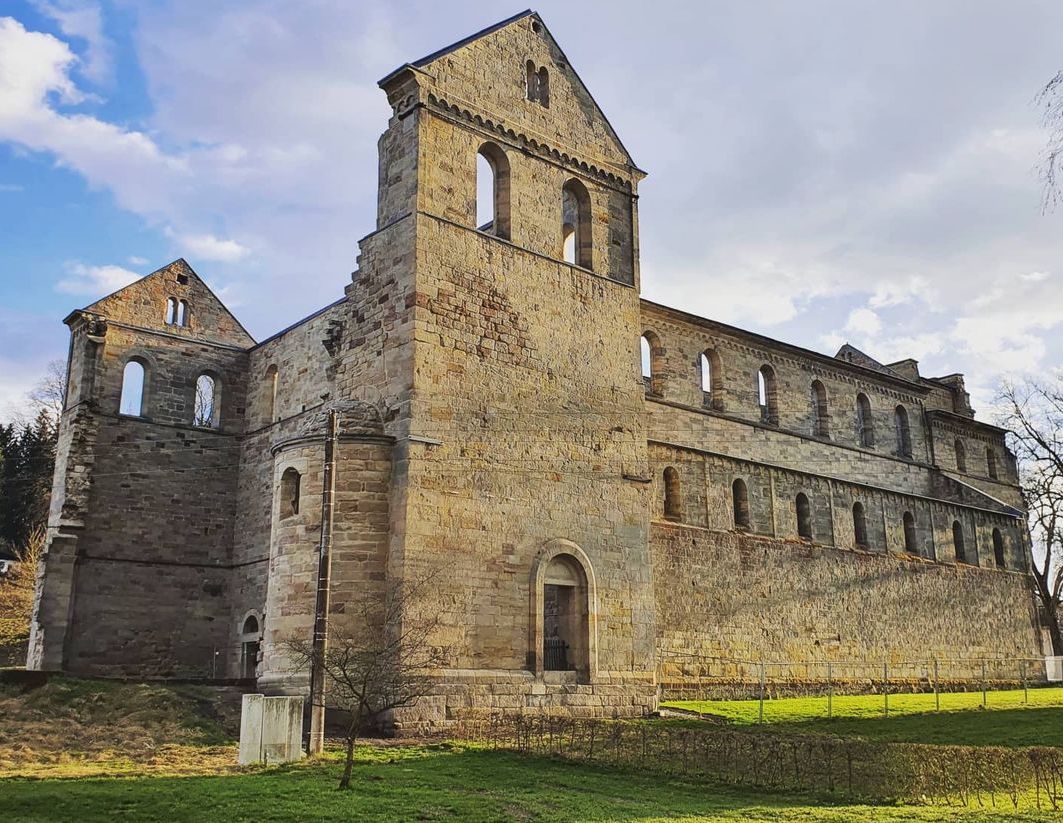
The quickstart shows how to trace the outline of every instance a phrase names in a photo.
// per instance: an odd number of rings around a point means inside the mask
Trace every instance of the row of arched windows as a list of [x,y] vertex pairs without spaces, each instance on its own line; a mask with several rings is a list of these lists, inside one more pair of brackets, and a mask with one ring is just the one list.
[[[957,472],[968,473],[966,448],[962,440],[957,438],[954,444],[954,450]],[[987,446],[985,451],[987,474],[988,478],[996,480],[999,479],[996,456],[992,446]]]
[[190,315],[188,304],[185,300],[178,300],[171,297],[167,298],[164,319],[165,325],[172,325],[180,327],[186,327],[189,325]]
[[[779,403],[775,370],[770,364],[763,364],[756,373],[756,393],[761,422],[771,425],[779,425]],[[708,349],[699,356],[702,395],[705,406],[719,410],[723,408],[719,381],[722,369],[719,354],[713,349]],[[826,387],[819,379],[811,381],[809,397],[813,436],[825,439],[831,438],[831,416]],[[863,448],[875,448],[874,422],[869,397],[861,391],[855,398],[855,432],[857,441]],[[657,393],[654,383],[656,352],[660,345],[656,335],[646,331],[641,338],[641,356],[643,381],[649,394]],[[912,458],[911,430],[907,409],[899,404],[894,410],[895,454],[907,458]]]
[[[138,358],[131,358],[124,366],[119,405],[119,413],[127,416],[140,417],[144,416],[146,395],[149,388],[149,374],[145,362]],[[220,424],[220,388],[217,379],[209,373],[202,373],[196,379],[194,386],[194,395],[192,425],[205,428],[217,428]]]
[[[510,176],[510,164],[504,150],[498,144],[487,142],[478,149],[476,181],[476,211],[475,222],[478,230],[506,240],[511,239]],[[557,255],[566,262],[591,270],[593,266],[593,248],[591,228],[591,199],[586,187],[579,179],[571,178],[561,188],[559,207],[559,229]]]
[[[674,467],[669,466],[664,469],[663,476],[665,520],[682,521],[683,511],[680,476]],[[733,521],[735,528],[740,531],[751,531],[752,524],[747,483],[741,478],[736,478],[731,485]],[[812,505],[807,493],[799,492],[794,499],[794,509],[798,536],[811,542],[814,538]],[[861,549],[871,549],[864,504],[856,500],[852,506],[853,532],[854,544]],[[911,511],[904,511],[902,520],[905,551],[916,555],[920,554],[915,518]],[[960,563],[968,563],[963,528],[959,520],[954,520],[952,528],[955,560]],[[1006,568],[1003,536],[999,528],[993,528],[992,537],[995,564],[999,568]]]

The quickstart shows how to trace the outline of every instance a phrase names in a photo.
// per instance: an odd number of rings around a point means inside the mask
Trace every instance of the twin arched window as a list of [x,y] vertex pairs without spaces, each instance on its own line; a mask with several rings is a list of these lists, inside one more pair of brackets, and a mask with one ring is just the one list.
[[496,143],[484,143],[480,148],[477,155],[476,182],[477,191],[476,202],[476,225],[478,230],[507,240],[511,238],[510,213],[510,165],[505,153]]
[[859,445],[865,448],[874,448],[874,431],[872,413],[869,399],[865,393],[859,393],[856,398],[857,424],[857,433]]
[[144,415],[144,393],[146,381],[146,370],[144,364],[136,359],[131,359],[126,364],[123,371],[123,375],[119,408],[119,414],[139,417]]
[[217,382],[211,375],[204,373],[197,378],[195,386],[193,425],[198,427],[211,428],[218,428],[220,420],[220,413],[219,392]]
[[173,298],[167,298],[166,305],[166,310],[164,320],[167,325],[174,325],[180,327],[187,327],[189,320],[189,309],[186,301]]
[[994,480],[998,480],[998,474],[995,454],[991,446],[986,448],[986,457],[988,477]]
[[967,473],[966,450],[962,440],[956,438],[954,445],[954,450],[956,466],[957,471],[961,473]]
[[549,72],[545,66],[537,68],[532,60],[528,60],[526,64],[526,96],[529,101],[537,102],[545,108],[549,108]]
[[591,213],[589,192],[581,181],[573,178],[566,182],[562,190],[562,258],[567,262],[591,270],[592,261]]

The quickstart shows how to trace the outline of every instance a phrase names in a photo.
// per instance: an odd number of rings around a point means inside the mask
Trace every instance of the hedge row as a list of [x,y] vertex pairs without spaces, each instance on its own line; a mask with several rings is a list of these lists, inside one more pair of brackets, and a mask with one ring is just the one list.
[[703,728],[653,722],[569,718],[545,715],[498,715],[482,720],[467,721],[458,731],[461,736],[492,747],[675,776],[769,788],[832,793],[853,798],[946,804],[1019,805],[1020,797],[1034,796],[1038,808],[1063,808],[1063,749],[1047,747],[1024,748],[949,746],[860,740],[817,735],[793,735],[767,731],[737,730],[706,724]]

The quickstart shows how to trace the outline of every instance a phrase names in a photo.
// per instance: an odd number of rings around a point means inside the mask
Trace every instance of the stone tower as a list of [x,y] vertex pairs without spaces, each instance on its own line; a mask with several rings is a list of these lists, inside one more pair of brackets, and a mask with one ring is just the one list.
[[308,641],[314,625],[320,546],[331,546],[329,629],[335,639],[396,586],[429,581],[449,662],[435,672],[434,694],[403,713],[402,721],[437,724],[471,711],[540,709],[598,715],[639,715],[666,695],[753,683],[756,660],[796,662],[815,681],[825,661],[846,662],[853,673],[872,666],[952,661],[951,677],[970,677],[986,659],[1026,659],[1039,652],[1040,629],[1028,586],[1028,541],[1016,468],[1002,430],[973,419],[962,376],[923,377],[914,360],[883,364],[848,345],[832,357],[639,298],[637,190],[642,174],[537,14],[527,11],[391,73],[380,82],[393,111],[380,142],[377,226],[359,245],[358,266],[340,299],[260,343],[253,341],[183,260],[71,315],[70,385],[61,427],[48,545],[38,591],[29,666],[97,674],[255,678],[261,691],[306,693],[307,672],[293,664],[290,641]]

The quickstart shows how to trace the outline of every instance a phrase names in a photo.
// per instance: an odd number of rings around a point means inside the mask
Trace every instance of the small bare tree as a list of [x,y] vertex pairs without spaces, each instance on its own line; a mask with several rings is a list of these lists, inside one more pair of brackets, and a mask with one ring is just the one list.
[[0,579],[0,663],[5,658],[14,663],[21,657],[20,665],[25,662],[25,646],[29,637],[35,590],[36,575],[46,542],[46,530],[39,526],[31,532],[25,545],[15,548],[17,562]]
[[1010,441],[1019,463],[1021,484],[1029,516],[1030,531],[1035,544],[1031,559],[1031,568],[1051,639],[1054,654],[1063,656],[1063,634],[1060,629],[1059,611],[1063,597],[1063,385],[1045,385],[1032,380],[1017,384],[1006,383],[999,394],[1006,405],[1001,422],[1011,430]]
[[339,789],[349,789],[354,762],[355,740],[360,731],[393,710],[409,706],[429,693],[437,681],[432,675],[449,661],[450,649],[436,642],[441,626],[440,608],[432,586],[433,574],[413,581],[389,582],[380,598],[369,598],[352,614],[343,615],[343,625],[330,625],[325,653],[319,660],[311,640],[292,640],[287,643],[295,670],[305,671],[318,661],[325,680],[325,707],[344,713],[346,757]]
[[1063,71],[1059,71],[1046,85],[1037,96],[1036,101],[1042,108],[1042,123],[1049,133],[1048,142],[1041,161],[1039,171],[1044,187],[1043,209],[1047,211],[1058,205],[1063,199],[1063,190],[1060,186],[1060,177],[1063,173]]

